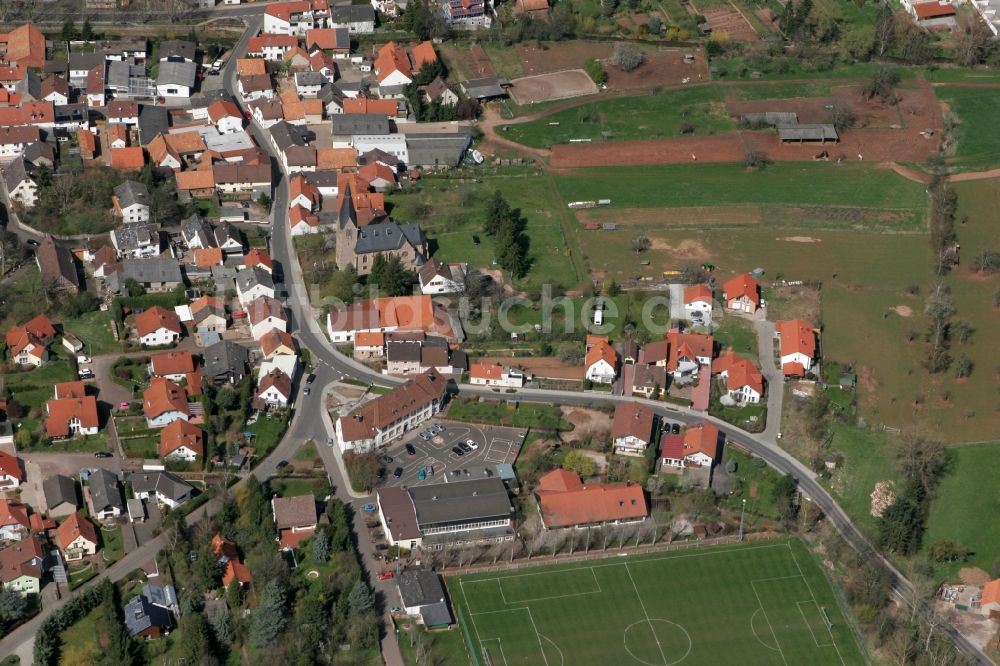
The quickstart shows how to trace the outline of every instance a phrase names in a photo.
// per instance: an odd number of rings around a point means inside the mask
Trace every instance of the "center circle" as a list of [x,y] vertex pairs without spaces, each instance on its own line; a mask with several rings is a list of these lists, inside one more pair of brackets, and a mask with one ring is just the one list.
[[690,636],[681,624],[658,618],[652,618],[635,622],[625,628],[623,640],[626,651],[638,662],[647,666],[672,666],[684,660],[692,650],[692,641]]

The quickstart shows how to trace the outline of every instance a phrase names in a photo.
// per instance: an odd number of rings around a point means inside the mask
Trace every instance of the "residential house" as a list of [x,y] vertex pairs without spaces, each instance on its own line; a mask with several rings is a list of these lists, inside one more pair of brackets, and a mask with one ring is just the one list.
[[55,385],[55,399],[46,401],[45,434],[52,439],[61,439],[98,434],[99,421],[96,397],[85,395],[83,382],[69,382]]
[[238,79],[238,88],[241,96],[245,102],[251,102],[262,99],[272,100],[275,96],[274,88],[269,75],[265,74],[255,74],[253,75],[241,75]]
[[236,273],[236,285],[238,297],[241,304],[246,307],[254,300],[262,296],[274,299],[275,291],[272,275],[258,266],[243,268]]
[[556,529],[570,527],[616,525],[642,522],[648,518],[649,510],[642,486],[631,482],[584,484],[576,474],[560,468],[543,475],[534,493],[538,504],[540,515],[544,529]]
[[271,195],[271,171],[269,163],[262,164],[217,164],[212,167],[213,182],[217,191],[223,195],[236,195],[242,198],[259,198],[261,194]]
[[0,551],[0,581],[5,589],[11,589],[25,596],[32,594],[39,594],[41,587],[41,580],[45,570],[45,555],[43,545],[38,537],[32,536],[8,546]]
[[984,583],[980,597],[980,602],[979,609],[981,614],[986,617],[994,619],[1000,618],[1000,578]]
[[354,337],[353,358],[360,360],[370,360],[383,357],[385,353],[385,334],[381,332],[366,332],[358,332]]
[[151,378],[149,387],[143,392],[143,409],[149,428],[162,428],[179,419],[189,420],[191,415],[187,393],[184,388],[169,380],[161,378]]
[[680,380],[697,377],[701,366],[710,364],[714,353],[714,338],[709,335],[682,332],[678,329],[671,329],[665,339],[645,344],[641,350],[639,363],[664,367],[674,380]]
[[169,62],[182,62],[195,63],[197,54],[197,46],[193,41],[171,39],[162,41],[159,45],[158,56],[160,63]]
[[112,199],[114,206],[114,214],[126,223],[147,223],[150,218],[150,195],[145,185],[136,181],[128,180],[115,187]]
[[272,329],[277,329],[283,332],[287,330],[287,315],[281,301],[267,296],[258,296],[246,306],[252,339],[258,340]]
[[278,540],[282,550],[292,550],[314,534],[317,524],[317,517],[316,504],[312,494],[298,496],[286,497],[275,497],[271,501],[274,522],[279,534]]
[[4,498],[0,500],[0,541],[6,542],[26,539],[30,535],[31,529],[28,506],[12,499]]
[[222,565],[223,569],[222,580],[223,585],[227,587],[234,582],[241,586],[247,585],[252,582],[252,576],[249,568],[244,565],[238,551],[235,543],[217,534],[212,539],[211,544],[217,564]]
[[6,334],[6,342],[9,355],[12,361],[19,365],[26,365],[39,366],[48,360],[48,348],[54,340],[57,332],[49,319],[44,315],[39,315],[20,326],[14,325]]
[[589,348],[585,357],[585,378],[590,382],[602,384],[612,384],[617,377],[618,363],[618,355],[611,345],[605,341],[601,341]]
[[353,410],[348,414],[339,418],[336,423],[336,435],[341,451],[351,450],[368,451],[381,447],[435,415],[443,406],[447,396],[448,380],[437,371],[428,371]]
[[209,105],[207,111],[210,119],[220,134],[225,134],[243,132],[243,115],[236,104],[230,100],[217,100]]
[[146,500],[155,499],[158,503],[171,509],[175,509],[186,501],[192,498],[194,494],[194,488],[182,479],[171,472],[163,471],[145,472],[131,474],[129,478],[130,485],[136,498]]
[[159,65],[156,80],[156,92],[159,97],[178,99],[185,99],[190,97],[195,84],[197,70],[198,66],[192,62],[161,61]]
[[759,403],[764,393],[763,376],[752,360],[740,356],[734,351],[730,350],[718,358],[712,365],[712,372],[717,374],[725,383],[726,394],[731,401],[740,405]]
[[181,323],[177,314],[158,305],[155,305],[136,315],[134,321],[137,335],[141,344],[145,346],[159,346],[173,344],[179,341],[182,333]]
[[116,149],[128,147],[128,132],[125,126],[121,124],[111,124],[106,127],[105,134],[107,143],[111,149]]
[[264,14],[263,33],[303,36],[312,28],[325,26],[328,21],[330,14],[329,3],[324,0],[295,0],[287,2],[282,2],[270,4],[265,8]]
[[648,446],[652,441],[655,422],[655,415],[652,409],[637,402],[623,402],[616,405],[612,426],[611,436],[614,454],[643,457]]
[[448,263],[442,262],[435,258],[429,258],[417,272],[422,294],[430,294],[458,293],[464,291],[466,269],[465,264],[457,263]]
[[642,364],[633,364],[632,389],[632,395],[641,395],[647,398],[651,398],[654,393],[664,391],[668,384],[668,380],[665,366],[661,366]]
[[379,518],[390,545],[408,549],[422,548],[435,550],[448,547],[508,541],[513,538],[513,508],[505,485],[499,477],[494,476],[480,479],[406,487],[380,487],[375,494]]
[[128,291],[127,281],[133,280],[149,292],[162,292],[171,291],[184,282],[179,263],[174,257],[148,257],[146,258],[125,258],[122,262],[122,271],[113,275],[112,279],[107,281],[108,289],[115,293],[124,293]]
[[286,408],[292,400],[292,380],[287,374],[279,370],[273,370],[260,377],[256,398],[262,405],[268,408]]
[[190,304],[195,329],[200,333],[224,333],[227,327],[227,321],[225,309],[221,300],[213,296],[203,295]]
[[297,351],[295,341],[290,334],[277,328],[272,328],[271,330],[262,335],[258,341],[261,347],[261,352],[265,360],[269,360],[277,356],[297,356]]
[[0,487],[5,489],[10,488],[17,488],[24,480],[24,472],[22,468],[21,461],[15,456],[0,450]]
[[90,499],[91,515],[101,521],[111,520],[121,515],[124,511],[124,503],[116,475],[108,470],[98,468],[89,475],[87,488]]
[[210,226],[198,213],[194,213],[183,221],[181,229],[182,237],[189,249],[202,249],[210,247],[216,247],[214,235]]
[[50,293],[59,292],[79,293],[80,285],[76,262],[71,251],[57,244],[51,234],[46,234],[36,250],[35,259],[40,271],[45,289]]
[[783,372],[786,377],[803,377],[812,367],[816,357],[817,345],[817,331],[808,323],[802,320],[780,320],[775,323],[775,335],[779,341],[779,354]]
[[41,69],[45,66],[46,56],[46,39],[43,33],[31,23],[26,23],[6,33],[0,34],[0,42],[4,47],[4,56],[5,60],[27,68]]
[[9,162],[0,170],[2,174],[8,197],[12,204],[18,204],[24,208],[29,209],[34,207],[37,201],[38,187],[35,174],[36,168],[22,156],[19,156]]
[[151,377],[162,377],[175,382],[181,382],[187,380],[190,375],[195,372],[195,360],[191,352],[186,350],[172,350],[153,354],[150,358],[149,373]]
[[0,126],[0,160],[7,160],[22,154],[30,144],[39,142],[41,139],[40,128],[31,126]]
[[490,28],[492,21],[486,10],[486,0],[448,0],[445,10],[445,18],[449,24],[466,29]]
[[172,626],[169,613],[166,609],[153,605],[144,595],[136,595],[127,602],[123,609],[123,613],[127,630],[131,637],[156,638],[168,632]]
[[762,305],[759,284],[751,275],[744,273],[732,278],[723,284],[723,299],[727,308],[734,311],[752,314]]
[[206,348],[202,354],[203,363],[202,372],[203,377],[216,385],[239,382],[247,375],[249,364],[249,354],[247,348],[229,340],[222,340]]
[[350,40],[349,29],[345,28],[318,28],[307,30],[305,36],[304,43],[306,50],[310,52],[319,51],[338,57],[347,57],[350,53]]
[[426,102],[430,104],[437,102],[440,106],[454,106],[459,102],[459,97],[445,81],[440,75],[428,84],[420,87],[418,91]]
[[417,340],[397,340],[389,339],[386,343],[386,373],[393,375],[404,375],[420,373],[421,364],[421,342]]
[[273,274],[274,265],[272,259],[266,250],[262,248],[251,248],[244,256],[243,266],[248,268],[258,267],[267,272]]
[[139,146],[131,146],[133,147],[115,148],[110,148],[111,167],[119,171],[137,171],[142,169],[145,164],[145,155],[143,149]]
[[120,257],[144,258],[151,257],[156,257],[160,255],[160,241],[159,230],[157,226],[149,223],[133,223],[111,230],[111,238],[112,244]]
[[369,5],[347,5],[339,4],[331,7],[330,28],[346,28],[350,34],[373,34],[375,30],[375,24],[376,18],[374,9]]
[[470,366],[469,375],[469,384],[495,387],[514,388],[522,388],[525,381],[525,375],[520,369],[495,363],[491,364],[474,363]]
[[67,562],[79,561],[89,556],[96,554],[99,545],[96,528],[89,520],[74,512],[64,521],[60,524],[56,531],[55,541]]
[[58,474],[45,479],[42,485],[47,511],[47,515],[51,518],[64,516],[75,513],[80,508],[77,494],[76,483],[71,477]]
[[113,100],[107,104],[105,115],[108,125],[117,124],[122,124],[138,128],[140,107],[137,102],[128,100]]
[[695,324],[705,326],[710,326],[712,322],[712,304],[713,296],[711,288],[703,283],[685,288],[684,293],[684,304],[685,318]]
[[661,467],[665,469],[672,468],[682,468],[691,466],[710,467],[719,459],[721,438],[720,430],[715,425],[703,421],[698,425],[687,428],[682,437],[665,435],[661,445]]
[[292,35],[286,35],[263,33],[249,39],[247,52],[250,56],[262,58],[266,61],[278,63],[282,61],[283,57],[289,50],[294,49],[298,46],[298,39]]
[[204,455],[204,433],[200,427],[182,419],[178,419],[172,422],[160,431],[158,452],[160,457],[165,460],[171,460],[187,462],[193,462]]
[[397,585],[403,610],[408,616],[412,617],[429,629],[444,628],[454,623],[448,606],[447,597],[440,576],[432,570],[422,569],[402,571],[397,578]]

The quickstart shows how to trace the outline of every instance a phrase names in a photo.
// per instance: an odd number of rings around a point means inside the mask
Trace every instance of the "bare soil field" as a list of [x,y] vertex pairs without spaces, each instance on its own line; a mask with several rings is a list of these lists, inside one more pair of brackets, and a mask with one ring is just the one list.
[[[643,65],[630,72],[626,72],[610,64],[605,65],[608,78],[606,86],[612,90],[623,90],[650,87],[660,85],[677,85],[688,79],[693,82],[709,79],[708,64],[703,52],[700,48],[694,49],[661,49],[647,54]],[[694,63],[684,63],[684,54],[691,54],[695,56]]]
[[732,5],[728,3],[720,5],[716,5],[699,9],[692,2],[688,9],[694,14],[700,14],[705,16],[714,34],[725,34],[730,41],[744,41],[748,42],[761,41],[761,38],[744,16]]
[[472,44],[469,49],[469,54],[470,58],[469,65],[472,71],[473,75],[480,78],[491,77],[496,75],[494,68],[488,56],[482,47],[477,44]]
[[585,369],[582,365],[569,365],[555,357],[487,357],[480,360],[483,364],[495,363],[518,366],[530,373],[544,378],[559,379],[580,380],[584,379]]
[[522,105],[594,94],[598,92],[597,86],[583,69],[575,69],[526,77],[512,81],[511,95],[518,104]]
[[856,118],[853,129],[887,128],[902,125],[919,131],[927,127],[940,128],[936,104],[932,91],[928,89],[907,89],[898,91],[899,101],[898,105],[882,103],[876,100],[864,100],[859,86],[843,86],[832,89],[832,95],[828,97],[813,97],[744,101],[727,101],[727,109],[734,116],[752,112],[778,111],[796,113],[800,123],[820,123],[829,122],[830,111],[827,107],[836,103],[849,109]]
[[512,48],[517,48],[525,73],[536,74],[582,67],[588,58],[594,58],[601,60],[609,58],[612,53],[614,45],[609,42],[573,41],[549,44],[543,47],[522,43]]

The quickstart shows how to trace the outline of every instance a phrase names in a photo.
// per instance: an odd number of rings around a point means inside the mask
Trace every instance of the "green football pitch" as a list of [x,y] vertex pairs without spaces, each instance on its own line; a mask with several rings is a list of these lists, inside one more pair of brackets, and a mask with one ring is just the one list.
[[478,666],[538,665],[543,666],[656,666],[713,664],[839,666],[865,663],[825,576],[799,540],[779,541],[644,555],[595,559],[577,563],[446,578],[450,594]]

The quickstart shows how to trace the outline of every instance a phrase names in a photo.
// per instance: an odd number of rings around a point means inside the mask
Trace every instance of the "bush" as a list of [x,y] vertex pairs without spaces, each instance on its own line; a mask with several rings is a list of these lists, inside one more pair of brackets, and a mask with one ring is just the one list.
[[607,75],[602,64],[598,60],[591,58],[586,61],[584,68],[589,77],[598,85],[603,85],[607,79]]
[[636,69],[643,64],[645,58],[645,54],[632,44],[625,43],[616,45],[611,58],[612,63],[624,71],[628,72]]

